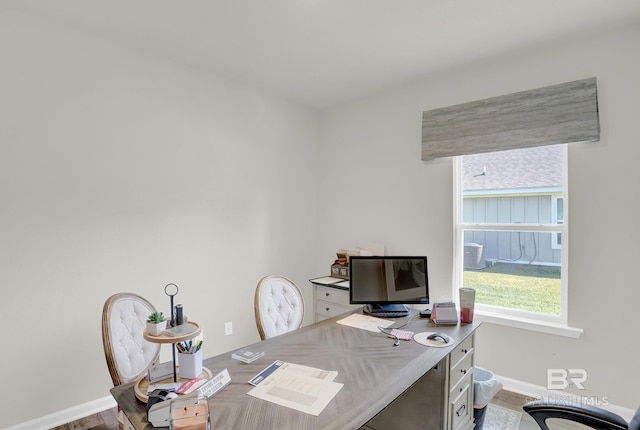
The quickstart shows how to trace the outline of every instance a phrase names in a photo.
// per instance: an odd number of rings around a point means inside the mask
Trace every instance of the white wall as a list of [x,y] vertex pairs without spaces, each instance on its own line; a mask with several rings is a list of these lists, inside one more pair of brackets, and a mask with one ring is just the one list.
[[[3,345],[0,361],[1,428],[105,397],[112,386],[102,348],[100,319],[104,300],[115,292],[130,291],[145,296],[167,314],[170,304],[162,289],[172,281],[180,287],[177,303],[184,303],[185,313],[204,327],[204,354],[208,357],[259,340],[253,316],[253,292],[259,278],[273,272],[290,277],[302,287],[309,304],[312,296],[307,280],[315,275],[315,226],[317,114],[313,111],[195,70],[113,45],[97,37],[68,30],[54,24],[4,10],[0,16],[0,239]],[[233,320],[235,334],[225,338],[223,324]],[[163,357],[169,359],[169,348],[164,348]]]
[[356,102],[326,111],[321,118],[321,151],[319,217],[319,262],[329,259],[337,246],[352,247],[371,242],[385,242],[389,254],[425,254],[429,256],[430,287],[434,300],[452,298],[453,184],[452,159],[425,163],[420,161],[421,115],[426,110],[594,76],[598,79],[599,100],[602,135],[599,143],[571,145],[569,151],[570,293],[569,316],[571,325],[584,328],[584,335],[577,340],[518,329],[486,324],[478,332],[477,364],[503,376],[546,387],[547,368],[585,368],[588,372],[586,391],[575,394],[597,397],[634,410],[640,402],[637,387],[637,358],[640,351],[635,321],[640,301],[637,266],[640,259],[640,232],[634,220],[640,210],[636,189],[640,181],[640,149],[637,124],[640,117],[640,59],[637,49],[640,44],[640,26],[600,34],[594,33],[525,50],[429,76]]

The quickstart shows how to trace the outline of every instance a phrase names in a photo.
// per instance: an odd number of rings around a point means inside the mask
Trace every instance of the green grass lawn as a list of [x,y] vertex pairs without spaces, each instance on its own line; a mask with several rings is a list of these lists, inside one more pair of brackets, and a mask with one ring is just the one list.
[[476,289],[476,303],[505,307],[552,315],[560,315],[560,268],[528,265],[497,263],[494,267],[478,270],[464,270],[464,286]]

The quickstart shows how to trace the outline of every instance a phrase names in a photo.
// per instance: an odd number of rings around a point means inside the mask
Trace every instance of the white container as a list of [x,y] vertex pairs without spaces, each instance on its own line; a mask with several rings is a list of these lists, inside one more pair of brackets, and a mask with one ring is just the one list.
[[472,323],[474,314],[475,294],[475,289],[471,288],[459,288],[460,302],[460,319],[461,323]]
[[179,377],[187,379],[191,379],[199,377],[202,372],[202,351],[201,349],[196,352],[191,354],[185,353],[178,353]]
[[167,321],[166,320],[159,323],[153,323],[147,322],[146,325],[148,333],[153,336],[158,336],[163,332],[165,331],[167,325]]

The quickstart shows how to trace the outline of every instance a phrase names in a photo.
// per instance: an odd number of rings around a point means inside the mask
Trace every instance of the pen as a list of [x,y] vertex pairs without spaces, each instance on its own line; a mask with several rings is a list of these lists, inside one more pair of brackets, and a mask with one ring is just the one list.
[[187,342],[187,341],[176,343],[176,347],[180,353],[187,354],[191,354],[195,353],[199,351],[202,345],[203,341],[199,339],[195,344],[191,341]]

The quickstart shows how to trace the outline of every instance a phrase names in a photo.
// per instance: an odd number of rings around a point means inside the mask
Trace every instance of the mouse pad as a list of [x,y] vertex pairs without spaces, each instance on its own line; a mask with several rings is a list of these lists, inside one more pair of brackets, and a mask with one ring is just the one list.
[[450,340],[447,344],[434,340],[426,339],[430,335],[437,332],[422,332],[420,333],[416,333],[413,338],[417,342],[425,346],[438,347],[447,347],[455,343],[455,339],[449,336]]

